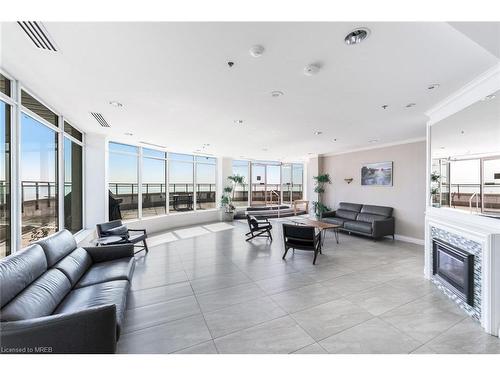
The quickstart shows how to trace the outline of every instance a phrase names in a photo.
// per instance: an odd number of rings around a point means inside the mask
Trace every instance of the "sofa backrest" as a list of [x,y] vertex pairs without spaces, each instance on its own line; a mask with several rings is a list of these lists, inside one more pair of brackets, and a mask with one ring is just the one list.
[[356,220],[357,213],[358,214],[361,210],[362,206],[363,205],[359,204],[344,202],[340,202],[335,214],[335,216],[341,218],[351,220]]
[[2,308],[34,281],[47,271],[47,263],[44,251],[39,245],[33,244],[23,250],[0,260],[0,308]]
[[387,218],[391,217],[393,213],[393,208],[391,207],[382,206],[368,205],[364,205],[361,209],[361,213],[379,215],[384,217]]
[[72,234],[66,230],[62,230],[12,255],[0,260],[0,298],[1,306],[0,317],[2,321],[14,321],[51,315],[53,312],[75,284],[90,267],[92,263],[90,255],[82,248],[76,248],[76,242]]
[[37,242],[43,249],[45,253],[47,260],[47,264],[49,268],[56,264],[59,261],[70,253],[77,248],[77,244],[73,236],[69,231],[65,229],[57,232]]

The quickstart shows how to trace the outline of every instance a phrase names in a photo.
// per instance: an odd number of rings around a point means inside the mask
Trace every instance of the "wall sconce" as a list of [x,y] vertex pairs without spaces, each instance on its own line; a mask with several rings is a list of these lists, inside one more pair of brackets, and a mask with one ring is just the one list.
[[353,181],[353,178],[346,178],[343,180],[349,184]]

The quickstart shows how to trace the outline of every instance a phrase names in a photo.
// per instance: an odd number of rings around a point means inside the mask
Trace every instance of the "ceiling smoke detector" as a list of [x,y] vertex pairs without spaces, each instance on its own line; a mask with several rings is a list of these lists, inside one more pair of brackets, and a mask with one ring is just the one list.
[[314,134],[316,135],[320,135],[323,133],[320,131],[315,131]]
[[249,51],[250,55],[257,58],[262,56],[265,50],[265,48],[261,45],[255,45],[251,47]]
[[129,136],[133,136],[133,133],[129,132],[125,132],[127,133],[124,133],[124,135]]
[[276,91],[272,91],[271,94],[272,97],[279,97],[284,95],[285,94],[281,91],[275,90]]
[[233,121],[235,125],[241,125],[243,124],[243,120],[239,119],[240,120],[235,120]]
[[482,99],[480,100],[483,101],[488,101],[494,99],[496,96],[493,94],[489,95],[488,95]]
[[410,108],[416,106],[416,103],[410,103],[406,105],[406,108]]
[[109,101],[109,104],[114,107],[117,108],[122,108],[123,106],[123,104],[117,101]]
[[436,89],[440,87],[440,84],[434,83],[435,84],[430,84],[427,88],[428,90],[432,90]]
[[388,106],[389,105],[385,104],[380,107],[385,110],[386,108],[387,110]]
[[304,69],[304,74],[307,76],[311,76],[315,75],[319,72],[320,68],[321,67],[317,64],[309,64],[311,65],[307,65]]
[[370,30],[366,28],[358,28],[354,30],[347,34],[344,40],[347,45],[355,45],[360,43],[367,38],[370,34]]

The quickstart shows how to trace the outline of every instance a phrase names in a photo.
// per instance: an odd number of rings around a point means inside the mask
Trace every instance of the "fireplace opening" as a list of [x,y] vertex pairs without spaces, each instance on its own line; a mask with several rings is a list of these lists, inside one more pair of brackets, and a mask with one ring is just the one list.
[[452,290],[455,294],[469,305],[473,307],[474,301],[473,297],[474,285],[473,269],[474,261],[474,255],[460,249],[443,241],[433,239],[433,274],[441,281]]

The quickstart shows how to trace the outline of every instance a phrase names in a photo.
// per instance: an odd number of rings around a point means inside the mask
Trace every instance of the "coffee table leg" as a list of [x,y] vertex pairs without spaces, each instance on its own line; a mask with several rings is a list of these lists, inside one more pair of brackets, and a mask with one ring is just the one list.
[[339,232],[338,228],[335,228],[334,231],[337,245],[338,243],[339,245]]

